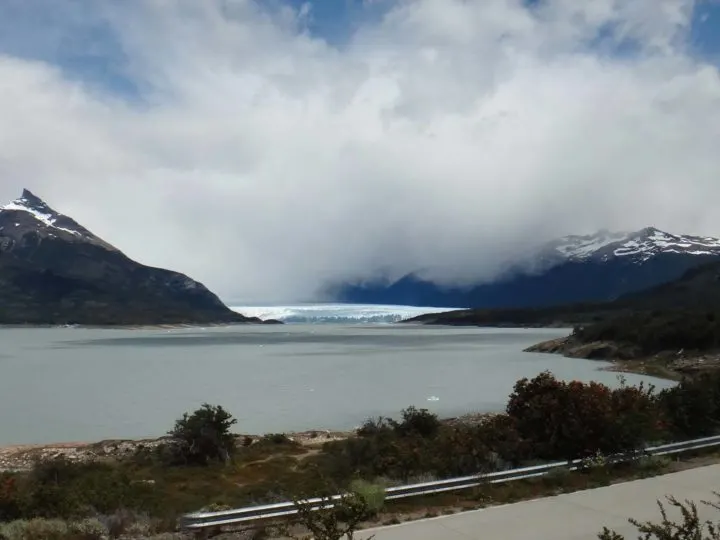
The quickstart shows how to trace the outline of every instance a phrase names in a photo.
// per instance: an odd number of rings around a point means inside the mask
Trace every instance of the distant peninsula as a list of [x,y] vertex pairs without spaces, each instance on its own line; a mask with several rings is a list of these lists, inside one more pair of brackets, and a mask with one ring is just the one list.
[[564,305],[549,308],[494,310],[464,310],[422,315],[406,321],[433,325],[479,326],[573,327],[573,333],[566,338],[548,341],[529,348],[530,352],[558,353],[571,357],[613,361],[621,370],[638,372],[676,378],[720,369],[720,263],[712,262],[689,270],[679,279],[605,303]]
[[135,261],[70,218],[52,209],[42,199],[25,189],[21,197],[0,208],[0,325],[65,325],[120,326],[203,324],[262,323],[261,319],[246,317],[231,310],[213,293],[200,283],[179,272],[146,266]]

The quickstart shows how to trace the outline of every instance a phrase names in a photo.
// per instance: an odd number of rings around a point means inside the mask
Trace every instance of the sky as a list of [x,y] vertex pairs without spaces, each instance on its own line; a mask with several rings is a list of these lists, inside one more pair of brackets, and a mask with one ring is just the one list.
[[510,261],[555,237],[603,229],[634,230],[653,225],[670,232],[720,236],[720,3],[708,0],[317,0],[0,0],[0,200],[10,202],[26,187],[138,261],[181,271],[206,284],[225,299],[241,302],[286,302],[315,299],[328,283],[396,277],[418,270],[437,283],[460,284],[492,278]]

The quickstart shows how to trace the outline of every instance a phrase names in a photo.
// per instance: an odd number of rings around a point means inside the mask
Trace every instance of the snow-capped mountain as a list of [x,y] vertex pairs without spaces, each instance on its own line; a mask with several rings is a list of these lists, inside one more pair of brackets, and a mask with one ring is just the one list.
[[635,232],[615,232],[603,231],[590,235],[572,235],[549,242],[533,253],[520,257],[507,273],[500,276],[492,283],[482,283],[469,287],[456,288],[440,286],[411,274],[391,284],[381,283],[344,284],[332,290],[332,300],[340,302],[369,304],[434,305],[449,305],[462,307],[497,308],[537,307],[579,302],[613,300],[624,294],[638,291],[677,279],[689,269],[711,261],[720,260],[720,238],[672,234],[649,227]]
[[0,208],[0,324],[53,324],[128,325],[149,324],[247,322],[251,320],[229,309],[211,292],[201,284],[182,274],[164,269],[148,267],[132,260],[69,217],[55,211],[31,192],[24,190],[21,197]]
[[704,237],[685,235],[677,235],[664,232],[653,227],[649,227],[637,232],[612,232],[603,230],[591,235],[582,236],[576,235],[568,236],[552,242],[545,247],[544,252],[554,254],[563,259],[571,261],[586,261],[590,259],[595,259],[606,261],[614,257],[627,257],[638,263],[642,263],[661,253],[671,253],[693,255],[720,255],[720,239],[711,237]]
[[20,197],[0,208],[0,234],[6,238],[18,240],[27,232],[31,232],[43,238],[55,238],[71,242],[83,241],[95,244],[109,250],[117,250],[115,248],[90,232],[71,218],[52,209],[41,199],[25,188]]

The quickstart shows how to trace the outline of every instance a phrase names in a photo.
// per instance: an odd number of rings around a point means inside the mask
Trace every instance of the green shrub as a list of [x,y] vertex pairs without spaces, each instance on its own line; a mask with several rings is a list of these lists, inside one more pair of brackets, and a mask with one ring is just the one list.
[[184,464],[207,465],[212,462],[229,462],[236,451],[235,439],[230,430],[236,421],[227,411],[220,406],[213,406],[206,403],[191,414],[185,413],[182,418],[177,420],[174,429],[168,433],[172,439],[171,446],[177,461]]
[[518,429],[517,421],[508,414],[498,414],[486,420],[474,428],[477,434],[477,439],[483,443],[489,451],[496,455],[501,462],[496,464],[497,468],[518,467],[525,461],[533,457],[531,443],[522,437]]
[[407,483],[410,478],[426,475],[440,478],[485,472],[498,466],[497,457],[482,438],[487,434],[478,428],[470,426],[450,426],[441,424],[434,415],[411,409],[406,410],[402,421],[385,420],[368,422],[362,436],[326,443],[320,456],[311,461],[322,469],[324,475],[340,483],[346,482],[348,478],[358,477],[367,479],[382,477]]
[[103,540],[107,538],[109,534],[107,529],[99,519],[95,518],[87,518],[83,520],[75,522],[71,522],[68,528],[69,530],[69,535],[72,536],[73,540]]
[[387,432],[393,429],[390,420],[381,416],[381,417],[367,419],[357,431],[357,435],[361,437],[374,437],[384,432]]
[[685,378],[674,387],[663,390],[659,395],[659,400],[667,427],[671,435],[678,439],[693,438],[711,435],[717,432],[720,422],[720,373],[704,373],[692,378]]
[[156,528],[156,523],[146,514],[122,508],[120,508],[110,514],[99,515],[97,518],[106,530],[109,537],[112,538],[129,537],[133,538],[138,537],[142,538],[151,534]]
[[641,477],[646,477],[655,475],[660,473],[667,469],[671,465],[672,461],[669,457],[665,456],[648,455],[638,458],[633,464],[634,468],[638,471]]
[[561,487],[567,482],[569,478],[573,473],[571,470],[566,467],[558,467],[550,471],[542,477],[544,483],[549,486],[557,487]]
[[294,443],[286,434],[282,433],[273,433],[265,435],[261,438],[259,442],[271,445],[290,445]]
[[413,406],[411,406],[401,412],[402,418],[401,422],[393,422],[393,428],[399,435],[404,436],[416,435],[425,438],[435,437],[440,429],[441,424],[437,416],[426,409],[418,409]]
[[[639,539],[644,540],[720,540],[720,522],[713,522],[709,520],[703,521],[699,517],[696,504],[691,501],[679,501],[673,497],[667,497],[668,504],[680,512],[681,521],[677,522],[671,521],[668,517],[667,512],[662,502],[658,501],[662,521],[658,523],[652,521],[640,522],[634,519],[628,521],[635,526],[640,534]],[[598,536],[599,540],[625,540],[625,537],[605,527]],[[702,501],[704,505],[720,510],[718,503]]]
[[0,525],[0,534],[8,540],[68,540],[70,531],[66,522],[56,519],[35,518],[30,520],[18,520]]
[[375,514],[380,511],[384,504],[386,495],[386,487],[380,483],[374,483],[358,479],[350,483],[350,492],[355,494],[362,498],[370,513]]
[[80,519],[100,514],[110,514],[121,508],[140,509],[154,509],[155,495],[153,486],[142,482],[134,482],[127,470],[117,464],[96,462],[84,463],[74,463],[62,458],[36,464],[32,471],[25,473],[19,473],[11,477],[13,486],[0,503],[4,520],[38,517],[49,518]]
[[[344,538],[352,540],[356,531],[361,523],[374,515],[375,511],[371,509],[363,497],[355,493],[345,493],[340,495],[340,499],[334,499],[329,495],[322,495],[322,508],[315,511],[315,506],[308,503],[304,500],[295,498],[294,502],[299,522],[311,533],[311,537],[315,540],[340,540]],[[279,531],[282,537],[296,539],[307,538],[306,534],[298,535],[287,526],[281,526]],[[367,539],[373,539],[374,535]]]

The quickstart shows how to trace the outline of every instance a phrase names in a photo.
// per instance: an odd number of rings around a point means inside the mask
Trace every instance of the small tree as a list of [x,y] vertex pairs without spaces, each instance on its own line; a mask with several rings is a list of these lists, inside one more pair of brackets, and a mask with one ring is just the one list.
[[426,409],[417,409],[413,405],[402,411],[402,422],[393,422],[393,427],[400,436],[417,435],[423,438],[430,438],[435,436],[440,429],[441,424],[437,416]]
[[[385,490],[383,486],[363,481],[355,481],[351,486],[350,490],[335,496],[326,493],[320,497],[321,503],[317,504],[312,504],[305,499],[293,498],[299,523],[310,532],[312,540],[340,540],[344,538],[352,540],[360,524],[376,515],[383,506],[385,497]],[[293,532],[288,524],[279,527],[278,531],[282,536],[297,540],[304,540],[307,536]],[[330,484],[326,484],[326,492],[330,492]],[[374,534],[366,539],[371,540]]]
[[695,377],[691,378],[686,377],[675,386],[664,390],[659,395],[659,400],[671,434],[677,438],[691,438],[711,435],[715,433],[720,425],[720,375],[716,373],[703,373]]
[[[316,510],[316,506],[306,500],[294,499],[294,505],[297,511],[297,519],[302,526],[309,531],[313,540],[340,540],[344,538],[352,540],[360,523],[372,515],[367,504],[360,495],[352,493],[342,494],[339,499],[335,499],[331,496],[321,496],[320,508]],[[297,534],[289,525],[278,526],[278,533],[283,536],[295,540],[307,540],[306,533]],[[367,538],[371,540],[374,536]]]
[[179,461],[189,464],[206,465],[212,462],[229,462],[235,452],[235,441],[230,429],[236,422],[232,415],[220,406],[213,406],[206,403],[191,414],[185,413],[182,418],[176,421],[174,429],[168,433],[172,438],[173,453]]

